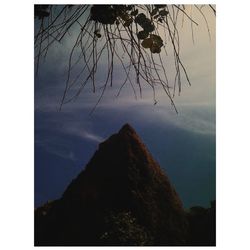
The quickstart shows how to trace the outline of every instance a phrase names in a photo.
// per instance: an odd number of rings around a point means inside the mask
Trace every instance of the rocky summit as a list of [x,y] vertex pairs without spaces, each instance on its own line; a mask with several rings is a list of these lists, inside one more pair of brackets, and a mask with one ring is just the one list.
[[171,246],[186,245],[187,233],[187,219],[181,201],[166,175],[152,156],[135,131],[130,125],[126,123],[118,133],[113,135],[99,145],[98,149],[82,172],[75,178],[67,188],[60,199],[47,203],[35,210],[35,246],[104,246],[161,245]]

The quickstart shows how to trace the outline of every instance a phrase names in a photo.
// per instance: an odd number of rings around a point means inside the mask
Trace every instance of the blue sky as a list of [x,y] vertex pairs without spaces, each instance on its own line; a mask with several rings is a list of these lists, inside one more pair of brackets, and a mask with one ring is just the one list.
[[[167,97],[161,89],[157,89],[157,105],[153,105],[152,91],[147,86],[143,87],[143,99],[134,100],[132,89],[128,86],[124,88],[119,98],[115,97],[123,78],[119,64],[117,64],[114,79],[115,84],[112,88],[108,88],[103,99],[93,114],[89,115],[100,94],[100,88],[94,95],[89,88],[75,101],[63,106],[63,108],[59,113],[58,109],[63,92],[66,76],[67,61],[75,30],[72,30],[72,37],[65,40],[62,45],[56,45],[50,50],[45,62],[41,64],[39,74],[35,81],[35,206],[40,205],[46,201],[59,198],[69,183],[82,170],[97,148],[99,143],[118,131],[123,124],[127,122],[133,126],[161,166],[165,170],[183,201],[185,207],[196,205],[208,206],[210,200],[215,199],[215,24],[211,16],[207,17],[210,24],[211,40],[210,42],[206,28],[200,16],[193,14],[202,25],[194,29],[195,41],[193,45],[190,27],[184,25],[180,33],[181,41],[181,53],[183,61],[187,68],[192,84],[191,88],[184,82],[181,96],[176,96],[175,101],[179,114],[177,115],[171,106]],[[101,65],[97,78],[101,85],[105,69],[105,65]],[[170,74],[170,82],[174,76]]]

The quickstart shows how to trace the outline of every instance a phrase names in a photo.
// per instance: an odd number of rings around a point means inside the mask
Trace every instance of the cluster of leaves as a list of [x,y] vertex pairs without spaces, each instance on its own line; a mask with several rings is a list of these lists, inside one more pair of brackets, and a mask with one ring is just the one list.
[[166,17],[169,13],[170,12],[165,9],[166,5],[154,5],[154,8],[151,13],[150,13],[153,18],[161,23],[164,21],[164,17]]
[[132,216],[131,212],[120,212],[118,213],[112,213],[107,216],[105,220],[107,230],[101,235],[100,239],[104,245],[114,245],[133,246],[137,246],[152,245],[152,239],[150,235],[146,232],[144,228],[137,223],[135,218]]
[[124,26],[128,26],[133,22],[133,18],[132,17],[137,15],[138,13],[138,9],[135,9],[134,5],[93,5],[91,8],[91,20],[96,21],[103,24],[115,24],[115,22],[118,26],[120,23],[119,19],[121,18],[124,22],[123,24]]
[[49,16],[50,15],[49,6],[50,5],[35,5],[34,13],[35,17],[39,18],[37,19],[42,19]]
[[[152,53],[160,53],[163,45],[163,41],[160,36],[155,34],[150,34],[155,31],[154,20],[162,23],[164,19],[169,12],[165,9],[166,5],[154,5],[153,11],[149,12],[150,18],[147,17],[143,12],[139,13],[139,9],[132,5],[94,5],[91,9],[91,20],[98,22],[102,24],[108,24],[112,25],[114,24],[118,25],[122,23],[123,27],[128,27],[134,23],[142,28],[142,30],[138,31],[137,34],[138,39],[142,40],[141,44],[144,48],[148,49],[149,48]],[[95,30],[94,33],[97,38],[101,38],[100,30]]]

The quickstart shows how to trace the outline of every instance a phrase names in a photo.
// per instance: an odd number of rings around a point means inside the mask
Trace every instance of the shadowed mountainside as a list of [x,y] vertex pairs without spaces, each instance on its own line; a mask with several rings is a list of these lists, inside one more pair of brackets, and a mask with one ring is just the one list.
[[54,246],[115,245],[192,245],[196,238],[190,235],[189,224],[193,225],[192,231],[197,230],[195,213],[187,215],[177,194],[166,175],[151,155],[134,130],[130,125],[126,124],[121,130],[99,145],[98,149],[86,167],[68,187],[65,191],[61,199],[46,204],[35,210],[35,246],[48,245]]

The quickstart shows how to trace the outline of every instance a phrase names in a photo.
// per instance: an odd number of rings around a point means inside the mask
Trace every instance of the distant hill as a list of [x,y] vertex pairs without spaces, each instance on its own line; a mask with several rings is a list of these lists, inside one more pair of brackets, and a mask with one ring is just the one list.
[[[35,210],[35,246],[104,246],[160,245],[176,246],[187,245],[215,245],[215,220],[215,214],[204,211],[200,213],[194,209],[187,213],[183,208],[181,200],[166,175],[161,169],[159,165],[153,158],[132,127],[126,123],[118,133],[113,135],[101,144],[86,167],[68,187],[60,199],[43,205]],[[200,231],[199,228],[209,224],[207,231]],[[204,234],[211,236],[203,238]],[[200,224],[196,220],[205,222]]]

